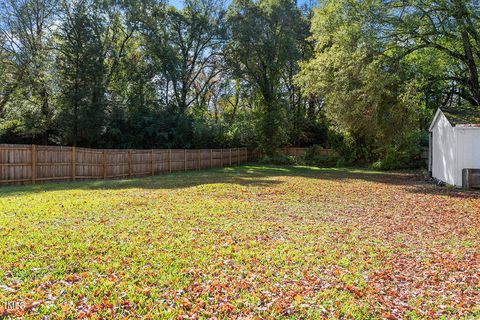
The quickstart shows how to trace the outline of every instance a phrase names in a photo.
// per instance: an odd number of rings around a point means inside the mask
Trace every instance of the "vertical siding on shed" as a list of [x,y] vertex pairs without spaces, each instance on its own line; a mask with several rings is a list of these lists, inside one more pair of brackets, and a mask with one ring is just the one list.
[[474,127],[455,127],[454,130],[457,141],[456,145],[457,147],[457,164],[455,170],[455,186],[462,186],[462,171],[464,168],[469,169],[480,169],[480,128]]

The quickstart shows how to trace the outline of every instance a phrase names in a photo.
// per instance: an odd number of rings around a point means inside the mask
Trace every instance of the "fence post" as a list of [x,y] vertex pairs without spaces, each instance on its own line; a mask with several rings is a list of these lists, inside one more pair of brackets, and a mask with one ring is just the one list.
[[187,171],[187,152],[185,148],[184,151],[184,171]]
[[172,161],[171,153],[171,149],[169,149],[168,152],[168,169],[170,174],[172,171],[171,165]]
[[210,149],[210,168],[213,168],[213,151],[214,150]]
[[71,154],[72,160],[72,164],[71,171],[72,181],[75,181],[76,179],[76,146],[72,147],[72,156]]
[[245,156],[246,160],[244,161],[248,162],[248,148],[245,148]]
[[220,149],[221,153],[221,166],[223,169],[224,165],[223,152],[223,149]]
[[154,160],[154,151],[152,148],[151,153],[151,174],[153,177],[155,173]]
[[240,159],[240,148],[237,148],[237,163],[239,166],[241,162]]
[[130,178],[132,175],[132,163],[131,150],[128,150],[128,169],[129,171],[128,174]]
[[33,143],[31,146],[31,164],[32,180],[32,184],[35,184],[36,182],[36,147]]
[[106,166],[106,152],[104,148],[103,153],[103,179],[106,179],[107,175]]
[[230,147],[229,152],[229,166],[232,166],[232,150]]

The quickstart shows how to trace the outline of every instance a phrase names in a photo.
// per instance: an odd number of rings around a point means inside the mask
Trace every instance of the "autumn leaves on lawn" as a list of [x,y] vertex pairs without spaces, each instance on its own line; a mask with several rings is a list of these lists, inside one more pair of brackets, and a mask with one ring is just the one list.
[[2,315],[39,318],[45,315],[64,317],[229,318],[320,318],[324,317],[367,318],[400,318],[479,317],[480,221],[480,197],[474,193],[466,193],[425,184],[420,177],[408,174],[390,174],[353,170],[325,170],[309,168],[243,167],[203,172],[192,172],[126,181],[101,181],[70,184],[7,188],[0,189],[0,298]]

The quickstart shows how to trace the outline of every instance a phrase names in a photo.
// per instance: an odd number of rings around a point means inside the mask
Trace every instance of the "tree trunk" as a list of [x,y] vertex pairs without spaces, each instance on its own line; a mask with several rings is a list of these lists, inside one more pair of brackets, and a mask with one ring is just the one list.
[[47,145],[49,141],[50,121],[52,120],[50,119],[51,115],[49,111],[49,96],[47,91],[45,87],[43,87],[41,91],[41,96],[42,102],[41,113],[47,124],[45,128],[43,128],[41,138],[41,143],[45,145]]

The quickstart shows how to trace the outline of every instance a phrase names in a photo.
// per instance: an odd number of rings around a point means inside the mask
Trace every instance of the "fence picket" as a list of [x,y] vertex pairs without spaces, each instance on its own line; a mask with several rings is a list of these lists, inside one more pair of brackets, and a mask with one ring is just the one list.
[[71,175],[72,181],[75,181],[76,179],[76,146],[72,147],[71,162],[72,163],[71,168]]
[[[33,145],[31,147],[31,164],[32,162],[31,168],[32,184],[35,184],[36,182],[36,147],[37,146]],[[14,171],[15,173],[15,170]]]

